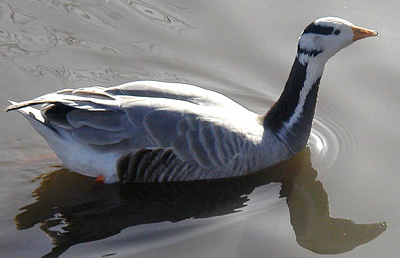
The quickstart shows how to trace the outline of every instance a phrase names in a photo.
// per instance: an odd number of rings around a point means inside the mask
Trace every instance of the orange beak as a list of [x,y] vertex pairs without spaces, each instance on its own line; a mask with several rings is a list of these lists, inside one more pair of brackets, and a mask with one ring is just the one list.
[[352,27],[352,28],[354,35],[352,39],[353,42],[360,39],[373,36],[379,36],[378,32],[376,31],[363,28],[355,26]]

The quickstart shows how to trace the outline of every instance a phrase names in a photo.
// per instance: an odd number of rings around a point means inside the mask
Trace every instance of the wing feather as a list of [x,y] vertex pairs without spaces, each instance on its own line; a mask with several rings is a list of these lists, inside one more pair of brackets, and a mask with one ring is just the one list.
[[72,127],[79,128],[85,126],[92,128],[104,130],[109,131],[116,131],[114,132],[122,131],[124,128],[120,120],[124,118],[120,112],[106,111],[100,112],[102,111],[89,111],[76,109],[71,111],[66,114],[66,118]]
[[[69,131],[76,140],[105,152],[109,150],[136,150],[144,148],[163,148],[173,152],[173,157],[182,161],[196,164],[206,169],[221,167],[229,164],[233,157],[242,151],[244,140],[240,127],[247,121],[226,120],[227,110],[234,114],[242,113],[240,117],[250,117],[249,122],[255,114],[242,108],[239,104],[220,94],[190,85],[156,82],[135,82],[109,88],[95,87],[83,88],[74,90],[68,89],[45,95],[30,101],[15,103],[6,109],[11,110],[31,105],[44,104],[43,115],[53,127]],[[161,157],[160,153],[154,156],[148,152],[144,152],[143,157]],[[141,161],[141,166],[159,166]],[[142,167],[146,170],[155,170],[148,167]],[[167,151],[164,157],[171,157]],[[138,153],[136,159],[142,154]]]
[[215,141],[214,136],[211,130],[211,126],[203,127],[200,131],[199,137],[200,141],[202,144],[204,149],[207,150],[209,159],[212,163],[214,167],[218,167],[223,166],[223,165],[222,161],[218,158],[215,147]]
[[178,136],[178,132],[177,128],[180,121],[182,120],[183,114],[178,112],[170,112],[163,110],[157,110],[147,114],[144,118],[143,123],[146,129],[149,134],[159,147],[167,147],[171,146],[172,141]]
[[194,160],[201,166],[206,169],[210,169],[214,167],[209,158],[209,154],[207,151],[200,142],[199,136],[199,132],[197,131],[188,131],[186,134],[186,138],[188,139],[188,143],[189,143],[187,151],[189,151]]
[[92,127],[86,126],[81,127],[72,129],[71,132],[74,137],[81,142],[85,144],[102,145],[108,145],[118,143],[133,136],[131,134],[131,133],[125,130],[117,131],[113,131],[98,129]]
[[171,83],[155,81],[136,81],[108,88],[104,92],[113,96],[119,95],[126,96],[126,95],[131,96],[159,98],[179,100],[199,105],[225,108],[232,109],[243,109],[243,107],[220,93],[201,88],[197,86],[178,83]]

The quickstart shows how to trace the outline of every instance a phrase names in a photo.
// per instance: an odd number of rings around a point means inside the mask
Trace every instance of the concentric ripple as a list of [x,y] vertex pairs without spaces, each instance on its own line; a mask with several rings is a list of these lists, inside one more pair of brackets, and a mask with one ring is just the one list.
[[344,128],[340,120],[334,118],[324,113],[324,118],[317,116],[314,119],[313,125],[308,145],[311,150],[311,157],[314,168],[329,168],[338,162],[344,163],[355,154],[357,147],[357,141],[354,132],[349,127]]

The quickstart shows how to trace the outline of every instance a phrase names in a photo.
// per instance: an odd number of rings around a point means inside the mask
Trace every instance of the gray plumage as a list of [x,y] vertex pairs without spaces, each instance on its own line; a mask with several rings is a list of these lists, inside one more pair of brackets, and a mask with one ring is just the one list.
[[[43,136],[50,146],[69,169],[90,176],[104,176],[107,183],[119,181],[126,182],[144,182],[194,180],[240,176],[276,163],[288,158],[300,151],[305,145],[309,136],[316,103],[318,88],[325,64],[334,54],[358,39],[379,35],[374,31],[363,29],[339,18],[328,17],[319,19],[308,26],[300,38],[296,58],[283,92],[279,99],[267,114],[263,116],[250,111],[221,94],[192,85],[151,81],[142,81],[129,83],[109,88],[95,87],[63,90],[20,103],[12,102],[7,111],[17,109],[25,116],[39,134]],[[43,104],[40,110],[29,106]]]
[[[190,85],[146,81],[130,83],[110,88],[94,87],[71,90],[63,90],[45,95],[33,100],[11,105],[8,110],[19,109],[33,124],[35,128],[46,126],[50,136],[56,136],[49,143],[66,166],[83,174],[94,176],[105,175],[107,183],[116,181],[116,169],[119,168],[118,176],[120,181],[172,181],[217,178],[245,174],[251,169],[267,166],[276,161],[273,157],[288,158],[289,152],[273,150],[274,155],[267,155],[268,151],[262,150],[261,143],[263,139],[264,131],[259,115],[248,110],[221,94]],[[40,112],[34,111],[29,105],[44,104]],[[260,156],[266,156],[263,162],[257,161]],[[106,160],[116,168],[103,164]],[[66,145],[74,145],[73,150]],[[277,142],[270,146],[278,146]],[[31,119],[35,116],[41,119]]]

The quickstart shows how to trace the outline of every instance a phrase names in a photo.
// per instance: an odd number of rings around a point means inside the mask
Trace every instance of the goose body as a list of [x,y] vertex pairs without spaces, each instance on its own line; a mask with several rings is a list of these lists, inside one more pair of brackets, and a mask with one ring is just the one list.
[[[331,56],[354,41],[366,37],[378,35],[375,31],[359,28],[344,20],[337,18],[328,17],[319,19],[308,26],[300,38],[296,58],[281,97],[264,116],[248,110],[224,95],[192,85],[151,81],[139,81],[108,88],[96,87],[63,90],[19,103],[13,102],[6,110],[18,109],[27,119],[38,133],[42,135],[67,168],[85,175],[97,177],[103,176],[106,183],[121,182],[142,182],[194,180],[240,176],[271,165],[291,157],[304,148],[310,133],[319,84],[325,64]],[[42,103],[41,109],[30,107]]]

